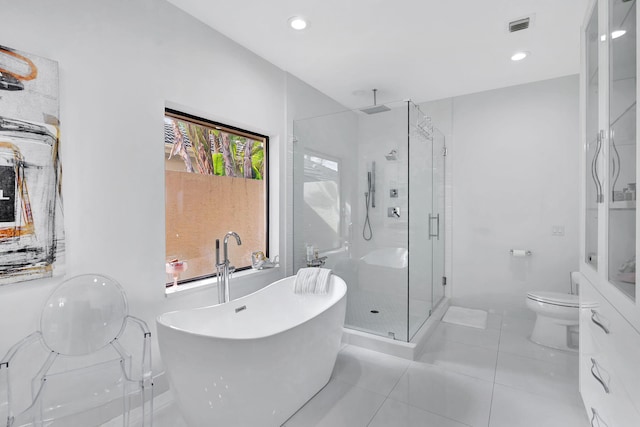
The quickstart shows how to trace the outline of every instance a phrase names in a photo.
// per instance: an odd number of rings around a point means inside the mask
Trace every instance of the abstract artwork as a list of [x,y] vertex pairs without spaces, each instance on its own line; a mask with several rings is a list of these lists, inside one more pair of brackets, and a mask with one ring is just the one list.
[[61,181],[61,166],[58,155],[59,131],[58,64],[54,61],[6,47],[0,45],[0,285],[62,274],[64,250],[64,234],[62,216]]

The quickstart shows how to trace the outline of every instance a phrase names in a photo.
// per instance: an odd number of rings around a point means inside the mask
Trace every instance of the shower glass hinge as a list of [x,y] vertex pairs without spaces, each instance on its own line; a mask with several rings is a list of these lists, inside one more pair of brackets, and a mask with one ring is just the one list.
[[445,157],[446,157],[448,153],[448,149],[447,147],[443,147],[442,152],[442,156]]
[[442,278],[442,285],[445,286],[447,285],[447,279],[444,275]]

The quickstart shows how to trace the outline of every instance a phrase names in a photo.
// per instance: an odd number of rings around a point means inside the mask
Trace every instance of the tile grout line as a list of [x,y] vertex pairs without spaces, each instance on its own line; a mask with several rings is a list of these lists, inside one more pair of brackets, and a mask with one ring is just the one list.
[[460,420],[455,419],[445,415],[435,412],[431,410],[425,409],[419,406],[400,400],[393,399],[389,397],[385,399],[383,403],[389,400],[394,402],[403,404],[412,408],[435,415],[442,418],[455,422],[455,423],[470,427],[474,427]]
[[371,424],[379,412],[384,404],[388,399],[388,397],[385,397],[385,398],[381,403],[380,405],[376,410],[367,424],[367,427]]
[[389,396],[395,389],[401,380],[403,376],[407,373],[409,367],[413,361],[409,362],[411,363],[408,363],[404,370],[388,393],[367,424],[367,427],[371,424],[376,417],[379,412],[389,398]]
[[[523,354],[518,353],[511,351],[510,351],[505,350],[501,352],[514,356],[519,357],[530,360],[539,362],[546,363],[556,366],[562,365],[566,363],[554,360],[543,359],[538,357],[534,357]],[[571,353],[566,352],[570,355],[568,356],[575,357]],[[574,361],[578,364],[578,360]],[[575,358],[577,359],[577,355],[576,354]],[[562,350],[557,350],[560,351]]]
[[501,317],[499,333],[498,340],[498,346],[495,365],[493,382],[492,387],[491,398],[489,408],[489,415],[487,423],[487,427],[489,427],[491,423],[491,416],[493,405],[493,399],[494,397],[496,380],[498,363],[500,355],[500,344],[502,336],[502,330],[504,313]]

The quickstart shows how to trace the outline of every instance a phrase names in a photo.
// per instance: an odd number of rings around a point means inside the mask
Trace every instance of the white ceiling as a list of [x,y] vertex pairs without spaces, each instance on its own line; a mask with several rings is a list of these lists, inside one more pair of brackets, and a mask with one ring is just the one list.
[[[580,30],[589,0],[232,0],[168,0],[173,4],[272,63],[294,75],[348,107],[355,108],[373,104],[371,89],[378,88],[378,103],[411,98],[420,102],[578,73],[580,62]],[[507,22],[526,16],[532,17],[532,26],[524,31],[508,33]],[[310,22],[307,30],[296,32],[288,26],[288,19],[295,15],[304,16]],[[520,62],[510,61],[510,55],[519,50],[529,51],[531,56]]]

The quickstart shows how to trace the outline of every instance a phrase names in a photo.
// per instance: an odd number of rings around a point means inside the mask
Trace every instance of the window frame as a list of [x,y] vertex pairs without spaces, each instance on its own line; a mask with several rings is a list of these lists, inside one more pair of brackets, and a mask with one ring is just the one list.
[[[270,185],[270,140],[269,136],[256,132],[201,117],[171,108],[165,106],[163,119],[169,117],[175,120],[179,120],[188,121],[197,125],[203,126],[251,139],[264,141],[264,171],[263,178],[265,189],[265,210],[264,214],[265,222],[265,257],[270,258],[269,252],[270,246]],[[210,274],[179,280],[177,283],[177,287],[218,277],[215,267]],[[166,239],[166,198],[165,201],[165,260],[167,256]],[[236,272],[251,270],[251,265],[236,268]],[[173,288],[173,282],[167,281],[165,285],[166,289]],[[166,180],[163,185],[166,191]],[[165,155],[164,162],[167,160]]]

